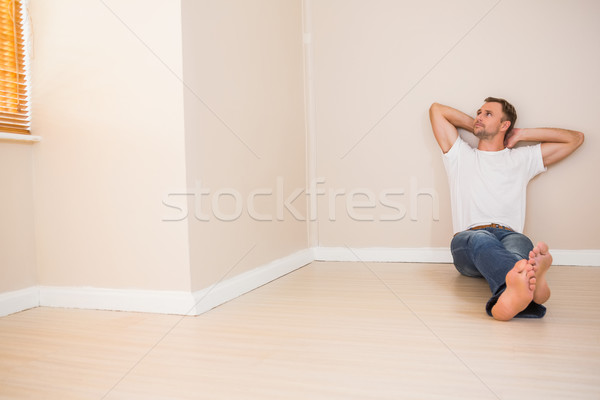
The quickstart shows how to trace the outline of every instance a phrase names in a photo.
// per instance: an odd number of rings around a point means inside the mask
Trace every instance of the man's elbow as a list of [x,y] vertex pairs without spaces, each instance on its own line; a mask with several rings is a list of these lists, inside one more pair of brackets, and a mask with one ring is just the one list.
[[429,114],[431,119],[434,115],[441,115],[441,111],[442,105],[436,102],[435,102],[433,103],[432,103],[429,109]]
[[584,135],[582,132],[576,131],[571,131],[571,137],[570,142],[569,140],[572,150],[573,151],[574,151],[582,145],[584,141]]
[[584,141],[585,137],[585,135],[581,132],[577,131],[576,134],[576,147],[578,147],[582,145]]

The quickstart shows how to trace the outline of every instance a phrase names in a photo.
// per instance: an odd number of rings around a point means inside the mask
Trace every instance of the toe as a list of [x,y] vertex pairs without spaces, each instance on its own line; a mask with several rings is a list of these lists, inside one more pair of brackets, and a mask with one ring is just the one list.
[[519,261],[514,265],[515,272],[520,273],[524,271],[528,266],[531,267],[527,260],[523,259]]

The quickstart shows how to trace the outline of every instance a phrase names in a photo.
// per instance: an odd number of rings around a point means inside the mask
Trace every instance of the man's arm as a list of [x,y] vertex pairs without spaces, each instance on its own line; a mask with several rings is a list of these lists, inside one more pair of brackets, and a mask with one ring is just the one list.
[[523,141],[541,142],[541,149],[544,164],[546,167],[559,161],[565,158],[574,152],[584,141],[584,134],[581,132],[557,128],[538,128],[520,129],[514,128],[506,138],[505,143],[508,148],[514,147],[518,142]]
[[433,103],[429,110],[430,119],[434,135],[441,149],[444,153],[448,152],[458,137],[458,129],[464,129],[470,132],[473,132],[473,127],[474,119],[466,114],[453,108],[437,103]]

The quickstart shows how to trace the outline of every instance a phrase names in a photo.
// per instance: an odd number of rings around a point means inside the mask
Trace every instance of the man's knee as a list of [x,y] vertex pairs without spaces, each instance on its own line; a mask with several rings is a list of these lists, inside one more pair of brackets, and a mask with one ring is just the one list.
[[472,264],[457,264],[455,261],[454,265],[456,269],[461,275],[469,277],[482,277],[482,276],[478,269]]
[[533,248],[534,246],[532,242],[528,237],[523,234],[515,232],[514,234],[508,235],[502,240],[502,243],[507,250],[521,258],[529,258],[529,253]]
[[476,230],[472,231],[467,231],[463,232],[463,245],[472,249],[480,246],[484,246],[488,245],[492,243],[499,244],[500,242],[493,233],[485,230]]
[[479,240],[497,240],[495,236],[491,233],[485,230],[466,230],[456,234],[451,242],[451,246],[466,246],[470,245]]
[[[476,247],[476,243],[483,244],[488,238],[496,240],[494,236],[488,232],[484,231],[463,231],[454,236],[451,242],[451,252],[453,259],[453,263],[457,271],[462,275],[470,277],[480,277],[482,276],[473,262],[474,247]],[[480,237],[484,240],[479,240]]]
[[475,238],[480,239],[478,238],[492,239],[496,239],[496,236],[492,233],[486,230],[480,229],[478,230],[470,231],[468,232],[472,232],[472,237]]

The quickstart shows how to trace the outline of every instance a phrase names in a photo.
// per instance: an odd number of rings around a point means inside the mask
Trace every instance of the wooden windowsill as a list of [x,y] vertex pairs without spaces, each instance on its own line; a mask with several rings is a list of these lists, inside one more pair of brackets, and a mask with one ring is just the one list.
[[42,137],[38,136],[21,134],[7,133],[0,132],[0,140],[26,141],[27,142],[37,142],[41,141]]

